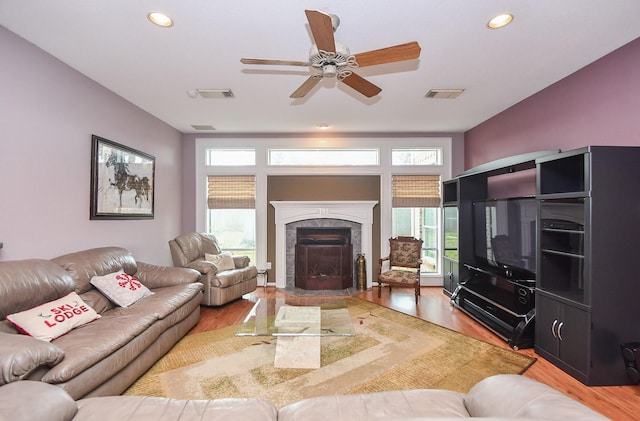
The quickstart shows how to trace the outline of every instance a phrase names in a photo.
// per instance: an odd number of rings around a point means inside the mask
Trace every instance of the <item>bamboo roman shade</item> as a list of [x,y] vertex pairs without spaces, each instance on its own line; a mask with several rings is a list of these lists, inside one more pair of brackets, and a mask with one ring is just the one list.
[[436,207],[440,206],[440,175],[392,175],[392,207],[397,208],[415,208]]
[[239,176],[208,176],[207,180],[208,198],[207,202],[209,209],[255,209],[255,176],[251,175],[247,176]]

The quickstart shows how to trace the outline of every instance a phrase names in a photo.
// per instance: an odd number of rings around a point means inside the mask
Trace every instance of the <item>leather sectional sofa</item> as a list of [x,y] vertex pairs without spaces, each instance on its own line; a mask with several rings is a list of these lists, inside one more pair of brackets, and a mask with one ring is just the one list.
[[[431,419],[450,420],[465,418],[481,418],[487,420],[565,420],[598,421],[606,418],[548,386],[523,376],[506,374],[493,376],[480,381],[466,394],[444,390],[428,389],[383,392],[367,394],[327,396],[303,400],[278,409],[268,401],[255,399],[180,400],[154,397],[128,396],[97,397],[74,401],[62,389],[40,382],[21,381],[0,387],[0,421],[59,421],[124,420],[147,421],[230,420],[265,421],[275,420],[288,421],[316,421],[427,420]],[[37,400],[38,405],[30,405]]]
[[[201,274],[191,269],[156,266],[136,261],[128,250],[117,247],[105,247],[68,254],[51,260],[37,259],[0,262],[0,385],[18,383],[30,379],[53,384],[75,399],[93,396],[118,395],[125,390],[161,357],[199,321],[202,284],[198,280]],[[50,342],[21,334],[6,318],[68,296],[77,296],[89,307],[98,314],[99,318],[74,329]],[[153,293],[134,304],[124,307],[116,306],[91,284],[92,277],[120,272],[133,276]],[[36,314],[43,317],[48,316],[52,326],[56,319],[50,315]]]

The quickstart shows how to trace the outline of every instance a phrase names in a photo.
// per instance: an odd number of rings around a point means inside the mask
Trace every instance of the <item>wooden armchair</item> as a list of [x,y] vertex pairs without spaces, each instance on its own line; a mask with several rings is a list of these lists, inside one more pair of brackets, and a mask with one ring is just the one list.
[[[390,255],[380,259],[377,279],[378,285],[378,297],[380,298],[383,284],[389,285],[390,294],[392,286],[403,287],[413,287],[415,290],[416,305],[418,302],[418,298],[420,294],[420,268],[422,263],[421,252],[423,241],[412,237],[407,237],[400,236],[389,239],[390,245]],[[383,263],[389,261],[389,270],[382,273]]]

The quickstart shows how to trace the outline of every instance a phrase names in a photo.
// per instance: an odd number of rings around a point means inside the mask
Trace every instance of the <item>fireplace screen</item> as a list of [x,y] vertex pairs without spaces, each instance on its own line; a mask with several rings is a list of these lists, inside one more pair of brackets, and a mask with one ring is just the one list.
[[333,290],[349,288],[353,286],[353,246],[351,242],[351,228],[321,227],[299,227],[296,231],[295,264],[295,287],[312,290]]

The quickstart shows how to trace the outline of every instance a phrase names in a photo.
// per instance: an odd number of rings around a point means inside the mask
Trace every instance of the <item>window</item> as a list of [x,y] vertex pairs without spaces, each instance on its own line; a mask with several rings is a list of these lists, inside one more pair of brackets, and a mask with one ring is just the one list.
[[440,269],[440,228],[439,216],[440,196],[440,175],[392,175],[392,236],[411,236],[423,240],[423,249],[422,253],[423,263],[421,273],[439,273]]
[[269,149],[269,165],[274,166],[356,166],[379,165],[379,149],[375,148],[359,149],[354,149],[347,148],[343,149]]
[[248,255],[252,262],[256,262],[256,232],[255,191],[255,175],[244,176],[207,176],[207,232],[214,234],[218,240],[222,249],[231,251],[235,254]]
[[401,149],[393,149],[392,150],[392,166],[417,165],[442,165],[442,152],[440,148],[423,148]]
[[[431,256],[442,256],[443,233],[430,228],[433,221],[442,224],[441,210],[439,203],[426,206],[418,204],[396,205],[396,213],[405,206],[414,210],[415,216],[393,216],[391,179],[393,175],[436,175],[448,180],[451,176],[451,158],[453,137],[417,136],[370,137],[364,136],[345,137],[287,136],[243,136],[226,138],[218,136],[214,138],[195,138],[195,158],[194,162],[196,199],[194,217],[195,231],[215,233],[225,247],[245,249],[250,240],[235,241],[227,240],[226,232],[234,232],[233,238],[246,238],[242,231],[255,232],[253,241],[256,254],[255,265],[260,268],[266,268],[269,262],[268,251],[275,248],[275,238],[268,235],[272,216],[270,200],[277,199],[272,192],[267,191],[268,177],[284,175],[356,175],[379,176],[381,181],[379,207],[380,222],[379,226],[381,238],[386,239],[394,235],[393,223],[406,219],[412,222],[407,231],[410,235],[412,230],[425,242],[425,261],[439,260]],[[255,179],[255,207],[250,210],[209,208],[207,186],[208,176],[233,176],[251,174]],[[275,274],[270,272],[270,280],[282,288],[287,284],[282,271],[283,263],[271,261]],[[442,274],[442,268],[432,267],[433,272],[423,273],[423,281],[427,284],[437,283]],[[430,234],[439,241],[435,246],[426,238]],[[248,222],[232,227],[239,217]],[[336,190],[336,197],[346,197]],[[322,196],[331,198],[333,191]],[[438,208],[436,212],[425,209]],[[297,198],[287,195],[291,201]]]
[[254,149],[226,149],[217,148],[213,149],[207,149],[206,158],[207,165],[212,166],[254,166],[256,162],[256,154]]

